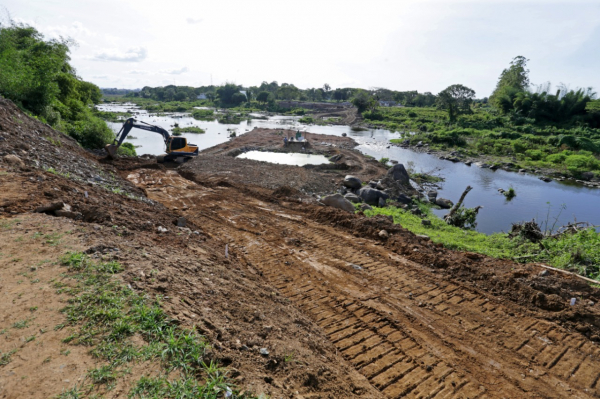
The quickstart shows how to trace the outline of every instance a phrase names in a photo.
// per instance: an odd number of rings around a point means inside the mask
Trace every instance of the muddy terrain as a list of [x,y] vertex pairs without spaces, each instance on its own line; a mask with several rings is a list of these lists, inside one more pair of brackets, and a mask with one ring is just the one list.
[[[276,132],[252,132],[209,150],[176,169],[141,158],[106,161],[85,152],[70,139],[18,111],[13,104],[0,99],[0,297],[0,352],[13,354],[0,367],[0,398],[51,397],[83,381],[88,369],[100,363],[86,347],[63,343],[70,330],[53,328],[66,320],[60,310],[68,298],[55,287],[65,276],[59,258],[69,251],[82,251],[122,263],[126,269],[119,278],[137,292],[163,296],[166,312],[183,326],[194,327],[211,342],[210,358],[229,368],[229,375],[241,390],[278,398],[583,398],[600,396],[600,326],[599,291],[584,280],[552,271],[535,264],[524,265],[446,249],[411,233],[384,217],[370,218],[319,205],[309,194],[332,191],[349,172],[368,181],[386,173],[382,166],[355,153],[351,139],[309,137],[313,152],[340,156],[340,166],[330,169],[287,167],[234,158],[241,148],[278,149],[283,144]],[[104,397],[126,397],[134,381],[156,369],[156,364],[135,365]],[[63,203],[58,213],[51,205]]]
[[[306,194],[324,194],[335,192],[347,174],[355,175],[364,181],[374,180],[384,175],[387,169],[380,163],[373,159],[367,158],[354,149],[356,142],[350,138],[302,132],[306,140],[299,142],[291,142],[284,146],[283,137],[293,137],[297,131],[255,128],[251,131],[222,144],[203,151],[199,157],[179,168],[180,173],[209,177],[222,177],[228,181],[267,188],[274,190],[282,186],[287,186]],[[239,154],[251,150],[286,152],[296,152],[318,154],[336,158],[334,162],[324,165],[308,165],[304,167],[281,165],[275,165],[265,162],[236,158]]]

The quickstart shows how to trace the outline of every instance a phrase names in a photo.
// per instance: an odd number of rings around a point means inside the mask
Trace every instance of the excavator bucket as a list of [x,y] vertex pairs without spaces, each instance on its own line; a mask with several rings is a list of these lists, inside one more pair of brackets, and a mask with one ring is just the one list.
[[105,146],[105,149],[107,153],[108,158],[112,159],[116,159],[117,157],[117,149],[118,149],[117,145],[111,144],[109,144]]

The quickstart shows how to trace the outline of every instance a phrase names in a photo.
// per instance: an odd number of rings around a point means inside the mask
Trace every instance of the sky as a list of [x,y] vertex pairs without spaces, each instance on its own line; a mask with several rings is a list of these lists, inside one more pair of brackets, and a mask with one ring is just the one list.
[[376,87],[437,93],[450,85],[460,83],[475,90],[478,98],[490,96],[500,74],[515,56],[522,55],[529,59],[530,79],[533,84],[567,84],[570,88],[593,87],[600,93],[600,0],[578,1],[531,0],[527,1],[455,0],[304,0],[300,1],[242,0],[151,1],[147,0],[0,0],[0,20],[6,23],[9,19],[34,26],[48,38],[70,37],[78,43],[71,53],[72,63],[80,77],[101,87],[134,88],[162,86],[171,84],[197,86],[230,82],[246,86],[260,85],[263,81],[295,84],[299,88],[321,87],[327,82],[332,88],[353,87],[369,88]]

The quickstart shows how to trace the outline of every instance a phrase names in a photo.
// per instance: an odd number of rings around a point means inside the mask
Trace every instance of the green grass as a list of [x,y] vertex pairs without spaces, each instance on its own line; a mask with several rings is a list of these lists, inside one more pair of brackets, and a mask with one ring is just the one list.
[[544,262],[552,266],[569,270],[593,279],[600,279],[600,234],[591,229],[587,229],[573,234],[569,233],[561,235],[558,239],[549,237],[544,239],[538,244],[531,243],[518,236],[511,239],[507,234],[499,233],[488,235],[472,230],[466,230],[451,226],[433,214],[428,206],[420,203],[419,208],[431,222],[431,226],[421,225],[421,217],[408,212],[401,208],[390,207],[382,208],[375,208],[364,212],[366,216],[385,215],[393,216],[394,222],[416,234],[428,235],[434,243],[443,243],[446,248],[464,251],[474,252],[497,258],[508,258],[520,261],[535,261]]
[[421,217],[415,215],[400,208],[389,207],[385,208],[376,208],[364,212],[367,216],[382,215],[388,215],[394,217],[394,222],[416,234],[421,234],[429,236],[434,243],[443,243],[445,247],[457,250],[475,252],[498,258],[510,258],[516,256],[527,249],[524,249],[531,246],[518,240],[514,241],[508,239],[505,234],[497,233],[492,235],[488,235],[472,230],[465,230],[449,225],[441,219],[434,215],[428,207],[424,205],[420,205],[421,211],[426,214],[427,219],[431,221],[431,226],[426,226],[421,224]]
[[0,352],[0,367],[5,366],[9,364],[11,360],[11,356],[18,351],[16,350],[18,349],[14,349],[6,353]]
[[31,319],[25,319],[14,323],[12,327],[16,329],[23,329],[29,327],[29,323],[33,320]]
[[[129,370],[128,365],[135,362],[150,361],[157,363],[159,375],[155,377],[142,377],[130,392],[129,398],[195,397],[200,398],[221,398],[228,389],[235,393],[232,385],[226,379],[224,370],[206,360],[206,351],[211,347],[206,339],[195,330],[182,328],[173,322],[162,309],[160,297],[151,298],[143,293],[138,293],[130,289],[113,276],[125,270],[118,262],[95,262],[82,253],[69,253],[60,262],[68,268],[67,279],[73,283],[58,285],[58,291],[72,296],[63,311],[66,317],[66,324],[73,328],[71,334],[63,340],[67,344],[89,346],[91,355],[107,363],[88,371],[87,377],[91,385],[87,391],[104,385],[108,390]],[[144,343],[136,346],[131,339],[135,334],[143,338]],[[180,377],[172,379],[174,371]],[[234,393],[232,399],[241,397]]]
[[177,127],[173,128],[172,132],[174,136],[179,136],[183,133],[188,133],[201,134],[205,133],[205,130],[201,128],[192,126],[190,127],[182,127],[184,128]]

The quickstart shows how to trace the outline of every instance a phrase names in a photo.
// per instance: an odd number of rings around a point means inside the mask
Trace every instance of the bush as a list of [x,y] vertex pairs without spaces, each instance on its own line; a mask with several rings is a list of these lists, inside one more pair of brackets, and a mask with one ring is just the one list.
[[591,155],[581,155],[571,155],[566,158],[564,162],[570,172],[574,174],[579,174],[583,172],[598,169],[600,168],[600,162],[595,158]]
[[86,119],[64,124],[64,131],[76,140],[85,148],[103,148],[105,144],[109,143],[113,140],[115,135],[111,129],[106,124],[103,120],[88,113]]
[[129,156],[133,157],[138,156],[136,152],[135,147],[132,143],[125,142],[121,144],[121,145],[118,149],[117,153],[120,155],[125,156]]
[[192,111],[192,117],[199,120],[213,120],[214,118],[214,111],[209,109],[196,109]]
[[525,152],[526,156],[527,156],[533,160],[540,160],[544,158],[545,156],[544,152],[540,150],[528,150]]
[[563,150],[563,152],[555,154],[548,155],[546,158],[546,161],[551,163],[558,164],[564,163],[567,157],[567,155]]

